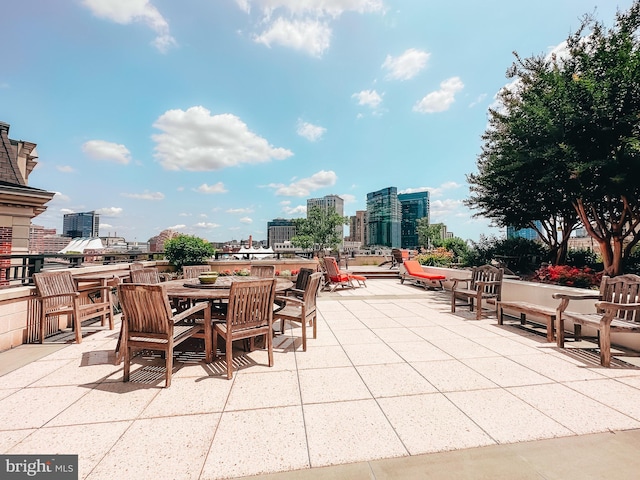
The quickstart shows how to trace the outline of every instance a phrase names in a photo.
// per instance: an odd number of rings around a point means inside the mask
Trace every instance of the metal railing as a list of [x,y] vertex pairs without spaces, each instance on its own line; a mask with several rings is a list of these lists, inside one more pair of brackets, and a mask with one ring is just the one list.
[[132,253],[118,254],[114,253],[94,254],[67,254],[51,253],[53,254],[7,255],[0,255],[0,288],[33,285],[33,275],[47,269],[76,268],[85,265],[105,265],[164,259],[164,253]]

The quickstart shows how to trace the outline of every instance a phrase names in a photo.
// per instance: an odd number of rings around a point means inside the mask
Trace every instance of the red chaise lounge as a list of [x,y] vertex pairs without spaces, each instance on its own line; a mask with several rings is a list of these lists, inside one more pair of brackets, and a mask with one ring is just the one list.
[[403,284],[405,280],[413,280],[416,285],[422,285],[425,289],[429,288],[433,288],[438,284],[443,289],[442,281],[446,279],[446,276],[442,275],[426,273],[419,262],[415,260],[405,260],[401,266],[401,271],[403,266],[405,271],[401,273],[401,284]]

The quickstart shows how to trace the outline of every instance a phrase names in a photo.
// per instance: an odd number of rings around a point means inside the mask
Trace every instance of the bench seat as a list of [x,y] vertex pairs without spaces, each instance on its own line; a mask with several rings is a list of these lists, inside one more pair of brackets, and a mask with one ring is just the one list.
[[446,276],[437,274],[431,274],[424,272],[419,262],[414,260],[405,260],[402,264],[405,270],[405,272],[401,274],[401,284],[403,284],[405,280],[413,280],[415,284],[423,286],[425,289],[434,287],[436,282],[438,283],[440,288],[443,288],[442,281],[446,279]]
[[[521,301],[500,301],[497,306],[498,312],[498,324],[503,326],[504,314],[504,309],[512,310],[520,313],[520,322],[523,326],[527,318],[527,314],[540,316],[544,318],[546,322],[547,336],[547,342],[554,342],[555,333],[556,309],[527,302]],[[529,323],[539,323],[534,320],[529,319]]]

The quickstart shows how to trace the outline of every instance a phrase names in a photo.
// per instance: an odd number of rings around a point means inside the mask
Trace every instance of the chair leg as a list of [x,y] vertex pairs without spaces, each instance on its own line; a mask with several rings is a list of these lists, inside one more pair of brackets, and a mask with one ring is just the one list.
[[313,328],[313,338],[316,339],[317,337],[317,313],[314,313],[313,318],[312,316]]
[[267,335],[266,336],[266,340],[268,355],[268,363],[269,367],[272,367],[274,363],[273,358],[273,340],[271,336]]
[[165,387],[169,387],[171,385],[171,381],[173,364],[173,351],[172,349],[165,352],[166,356],[165,364],[166,364]]
[[232,345],[231,337],[230,335],[225,338],[226,342],[226,353],[227,373],[227,377],[229,380],[232,379],[233,374],[232,369],[232,362],[233,358]]
[[131,347],[125,344],[124,349],[124,355],[123,378],[123,382],[128,382],[130,379],[130,363],[132,355]]
[[42,309],[39,328],[40,326],[40,344],[44,343],[45,329],[46,320],[46,316],[44,313],[44,307],[41,303],[41,309]]
[[307,346],[306,329],[306,319],[303,313],[301,320],[302,320],[301,325],[302,323],[302,341],[303,351],[307,352],[306,351]]
[[602,366],[606,367],[610,367],[611,357],[611,349],[610,330],[604,328],[602,332],[598,331],[600,335],[600,352],[601,362]]

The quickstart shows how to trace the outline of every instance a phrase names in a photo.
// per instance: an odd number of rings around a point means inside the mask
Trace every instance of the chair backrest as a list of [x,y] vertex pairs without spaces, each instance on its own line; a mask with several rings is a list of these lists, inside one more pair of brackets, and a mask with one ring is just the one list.
[[310,275],[309,280],[304,291],[303,300],[305,306],[305,310],[307,315],[312,312],[316,310],[316,300],[321,281],[323,275],[321,272],[317,272]]
[[417,273],[424,273],[424,269],[423,271],[421,264],[416,260],[405,260],[403,263],[404,267],[409,275],[413,275]]
[[130,264],[129,269],[132,270],[138,270],[144,268],[145,268],[143,263],[141,262],[134,262]]
[[273,306],[275,297],[276,279],[265,279],[245,281],[234,281],[230,289],[229,300],[226,317],[227,323],[227,329],[232,331],[247,329],[271,324],[273,317]]
[[250,275],[261,278],[275,278],[275,265],[251,265],[250,270]]
[[197,278],[201,273],[210,272],[212,268],[208,265],[194,265],[190,266],[183,266],[183,279],[190,279]]
[[[640,276],[633,274],[626,274],[613,277],[603,276],[600,287],[600,300],[617,304],[640,303]],[[627,320],[636,322],[640,321],[639,315],[637,310],[629,310],[627,311],[621,310],[616,313],[616,317],[623,318]]]
[[130,271],[131,283],[138,284],[157,284],[161,282],[159,274],[157,268],[153,267],[149,267]]
[[484,265],[477,267],[473,267],[471,279],[471,289],[476,291],[479,287],[478,282],[500,282],[497,284],[484,286],[484,292],[496,296],[498,300],[500,300],[501,294],[502,282],[505,269],[492,266],[493,265]]
[[126,323],[128,335],[135,333],[162,334],[170,335],[172,331],[171,324],[172,312],[164,284],[146,284],[124,283],[117,286],[118,296],[123,314],[123,319]]
[[310,277],[314,272],[314,270],[304,267],[299,269],[294,288],[298,290],[305,290]]
[[34,281],[38,295],[43,296],[70,294],[77,292],[76,286],[70,271],[57,271],[55,272],[45,272],[34,274]]
[[340,273],[336,259],[333,257],[324,257],[324,262],[326,270],[328,275],[332,281],[339,281]]
[[408,259],[408,252],[398,249],[392,249],[392,253],[393,257],[395,263],[401,264],[406,260]]

